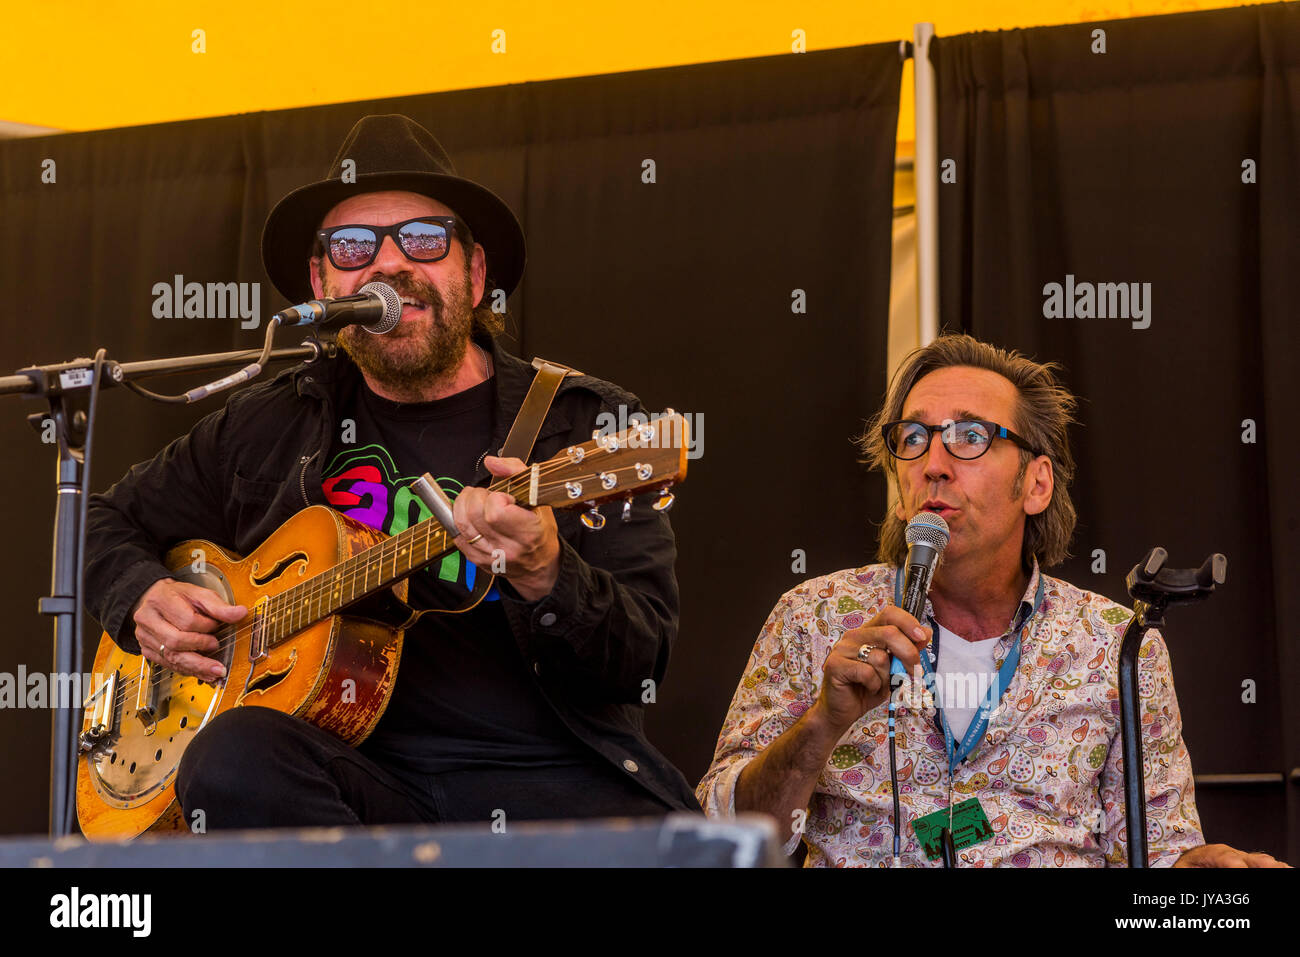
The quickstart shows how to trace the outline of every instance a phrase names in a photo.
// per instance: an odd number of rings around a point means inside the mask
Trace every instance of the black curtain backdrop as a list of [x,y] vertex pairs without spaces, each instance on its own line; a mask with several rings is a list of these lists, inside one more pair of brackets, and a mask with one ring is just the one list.
[[[1171,652],[1187,740],[1196,774],[1270,774],[1286,780],[1300,764],[1300,671],[1291,627],[1300,611],[1294,580],[1300,565],[1294,363],[1299,353],[1292,284],[1300,274],[1300,187],[1300,5],[1291,4],[942,38],[931,48],[938,75],[940,161],[955,160],[955,182],[940,183],[941,306],[943,326],[1064,364],[1068,386],[1082,398],[1082,425],[1072,433],[1079,469],[1073,493],[1080,520],[1071,559],[1058,574],[1129,604],[1123,577],[1151,545],[1165,546],[1173,566],[1194,566],[1214,550],[1228,555],[1228,584],[1205,605],[1171,610],[1164,631]],[[1274,783],[1197,788],[1207,838],[1300,860],[1300,787]],[[1124,318],[1046,318],[1045,285],[1080,282],[1150,283],[1150,326],[1141,330]],[[1094,550],[1105,551],[1105,573],[1094,573]],[[1255,182],[1242,182],[1246,160],[1254,161]],[[1098,30],[1104,31],[1105,53],[1095,52]]]
[[[179,275],[197,282],[260,282],[263,315],[282,307],[259,264],[258,238],[268,208],[287,190],[320,177],[351,124],[368,113],[404,112],[434,131],[465,174],[492,187],[516,210],[529,238],[529,266],[512,300],[509,348],[526,357],[541,355],[618,382],[654,407],[702,414],[703,457],[693,461],[674,510],[682,591],[681,629],[666,684],[646,711],[649,736],[694,782],[707,767],[725,710],[758,629],[780,594],[801,579],[868,561],[885,488],[857,465],[849,442],[884,391],[893,154],[901,68],[895,43],[867,47],[0,143],[0,192],[6,229],[0,232],[0,284],[10,304],[0,311],[0,370],[92,354],[100,344],[121,361],[261,345],[262,333],[221,319],[153,319],[153,285]],[[55,455],[21,419],[39,405],[10,399],[0,432],[11,465],[0,479],[12,543],[1,563],[7,638],[0,646],[0,671],[50,671],[52,627],[35,610],[37,597],[48,592]],[[187,409],[149,404],[120,389],[102,395],[91,485],[101,490],[220,404],[220,397]],[[0,801],[0,832],[39,832],[46,829],[50,712],[0,709],[0,741],[16,783]],[[153,386],[179,392],[196,381],[160,380]],[[807,312],[792,312],[794,290],[803,290]],[[644,160],[654,160],[655,183],[643,183]],[[54,161],[55,183],[41,182],[46,159]],[[806,553],[806,570],[793,570],[795,549]]]

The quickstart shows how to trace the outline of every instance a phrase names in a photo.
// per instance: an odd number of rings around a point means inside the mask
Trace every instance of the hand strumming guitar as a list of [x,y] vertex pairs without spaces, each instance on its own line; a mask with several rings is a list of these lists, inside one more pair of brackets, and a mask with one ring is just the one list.
[[132,610],[136,638],[146,659],[165,666],[178,674],[193,675],[205,681],[216,681],[225,675],[225,667],[208,653],[217,651],[218,641],[212,633],[223,624],[237,622],[247,616],[249,610],[243,605],[231,606],[210,589],[172,579],[161,579],[153,584],[142,596]]

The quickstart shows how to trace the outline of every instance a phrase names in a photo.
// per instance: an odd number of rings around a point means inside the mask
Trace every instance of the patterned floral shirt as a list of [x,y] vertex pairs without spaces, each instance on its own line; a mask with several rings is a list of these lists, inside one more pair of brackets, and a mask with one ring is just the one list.
[[[896,695],[896,745],[900,796],[902,863],[907,866],[943,866],[927,859],[909,824],[916,818],[949,806],[950,784],[953,804],[978,796],[994,837],[958,852],[958,866],[1123,866],[1127,859],[1118,690],[1118,651],[1130,609],[1046,575],[1041,606],[1033,608],[1040,573],[1036,563],[1013,626],[996,644],[995,661],[1000,666],[1025,621],[1020,662],[978,745],[950,779],[944,737],[931,708],[915,697]],[[844,631],[863,625],[894,599],[895,568],[873,565],[808,580],[782,596],[760,633],[721,730],[713,763],[696,789],[701,805],[712,816],[733,815],[735,783],[746,764],[795,722],[819,697],[824,661]],[[840,740],[817,780],[805,821],[806,866],[889,866],[894,832],[885,702],[860,718]],[[1185,850],[1204,843],[1194,800],[1192,772],[1165,643],[1153,629],[1139,651],[1139,679],[1150,865],[1170,866]],[[785,849],[792,852],[799,839],[795,833]]]

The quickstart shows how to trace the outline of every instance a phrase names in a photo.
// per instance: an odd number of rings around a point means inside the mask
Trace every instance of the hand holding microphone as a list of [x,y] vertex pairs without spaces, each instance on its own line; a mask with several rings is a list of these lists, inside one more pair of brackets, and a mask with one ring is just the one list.
[[[937,513],[921,511],[909,521],[905,531],[905,539],[908,545],[908,551],[904,574],[902,609],[913,619],[919,621],[924,613],[929,588],[940,557],[950,539],[950,530],[945,520]],[[896,656],[891,665],[891,673],[907,676],[909,672]]]
[[824,666],[821,692],[812,709],[832,727],[843,733],[863,715],[886,701],[891,691],[890,672],[909,676],[920,664],[919,652],[933,639],[931,629],[921,624],[929,587],[939,558],[950,537],[948,525],[940,515],[922,511],[907,524],[906,537],[909,547],[904,573],[903,598],[901,606],[887,605],[868,623],[844,633],[832,650]]
[[908,669],[919,666],[919,652],[930,640],[929,629],[923,627],[911,614],[890,604],[866,624],[845,632],[833,648],[824,665],[821,693],[811,709],[842,734],[861,717],[884,702],[890,694],[890,661],[898,661]]

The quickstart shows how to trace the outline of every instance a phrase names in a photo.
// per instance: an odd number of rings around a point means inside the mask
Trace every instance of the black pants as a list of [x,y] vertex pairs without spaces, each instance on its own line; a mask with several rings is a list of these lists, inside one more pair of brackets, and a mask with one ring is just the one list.
[[247,705],[221,714],[197,735],[184,752],[177,776],[176,793],[191,829],[252,828],[456,822],[480,822],[664,815],[672,809],[608,767],[592,765],[522,769],[479,769],[423,775],[380,764],[326,732],[302,720],[268,708]]

